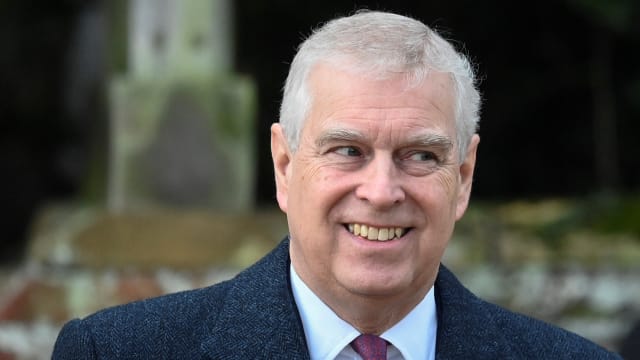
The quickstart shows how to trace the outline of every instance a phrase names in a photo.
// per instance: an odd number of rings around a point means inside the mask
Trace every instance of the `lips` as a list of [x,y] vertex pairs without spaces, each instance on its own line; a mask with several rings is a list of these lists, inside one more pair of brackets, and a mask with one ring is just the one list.
[[402,237],[410,229],[401,227],[377,227],[361,224],[355,223],[351,223],[346,226],[349,232],[353,234],[369,240],[382,241],[388,241],[393,239]]

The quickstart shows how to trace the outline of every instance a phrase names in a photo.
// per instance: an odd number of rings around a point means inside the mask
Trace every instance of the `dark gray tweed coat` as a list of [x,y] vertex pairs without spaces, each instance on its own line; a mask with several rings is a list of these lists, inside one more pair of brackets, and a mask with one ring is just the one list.
[[[285,239],[274,251],[233,279],[207,288],[183,292],[106,309],[81,320],[74,320],[66,324],[59,334],[53,354],[54,359],[309,359],[304,333],[290,287],[289,272],[288,240]],[[466,290],[445,267],[441,267],[435,286],[438,316],[437,359],[619,359],[619,357],[574,334],[482,301]]]

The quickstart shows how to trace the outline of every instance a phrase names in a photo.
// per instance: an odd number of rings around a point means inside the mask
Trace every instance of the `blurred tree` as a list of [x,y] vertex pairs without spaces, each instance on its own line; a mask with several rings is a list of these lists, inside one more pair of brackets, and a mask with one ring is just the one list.
[[634,0],[569,0],[569,5],[593,24],[589,79],[590,83],[592,99],[594,148],[594,159],[597,184],[600,191],[606,193],[620,191],[620,165],[618,133],[618,122],[616,98],[614,87],[614,57],[616,40],[623,35],[633,32],[634,16],[640,9],[640,3]]

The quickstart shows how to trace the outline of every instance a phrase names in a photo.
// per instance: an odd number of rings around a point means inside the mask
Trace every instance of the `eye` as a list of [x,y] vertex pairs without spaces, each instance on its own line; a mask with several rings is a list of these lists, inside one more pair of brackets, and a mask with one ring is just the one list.
[[344,147],[339,147],[334,150],[334,152],[340,155],[348,157],[357,157],[362,155],[361,151],[355,147],[351,146],[342,146]]
[[437,162],[438,160],[437,156],[432,152],[426,151],[417,151],[410,154],[409,153],[408,159],[414,161],[422,162],[433,161]]
[[424,176],[432,173],[438,170],[438,169],[442,164],[439,157],[433,151],[419,150],[412,150],[414,151],[409,151],[399,159],[403,160],[400,163],[403,168],[408,174],[416,176]]

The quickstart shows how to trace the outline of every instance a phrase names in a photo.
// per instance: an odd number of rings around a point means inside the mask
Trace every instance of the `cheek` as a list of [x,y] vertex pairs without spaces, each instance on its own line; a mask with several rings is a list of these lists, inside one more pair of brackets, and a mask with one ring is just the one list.
[[458,174],[453,171],[448,169],[439,173],[438,173],[434,180],[438,184],[435,189],[439,189],[442,197],[446,198],[451,202],[452,206],[454,201],[457,197],[457,195],[459,188]]
[[430,213],[429,217],[434,220],[440,218],[449,218],[455,214],[456,208],[456,202],[459,184],[453,172],[448,171],[435,174],[427,179],[428,181],[421,183],[419,187],[414,187],[412,191],[419,200],[418,201],[425,212]]
[[325,164],[317,161],[300,161],[293,169],[291,187],[290,192],[296,193],[294,198],[290,198],[290,206],[298,207],[298,210],[308,214],[315,213],[325,218],[330,211],[340,199],[344,197],[347,191],[346,180],[349,177],[341,174]]
[[[353,174],[340,171],[327,161],[319,158],[306,158],[299,162],[294,174],[297,174],[298,181],[306,187],[316,189],[316,191],[328,191],[332,192],[341,187],[347,182],[346,180],[351,178]],[[323,195],[321,194],[312,194],[315,195]]]
[[326,181],[327,176],[322,172],[322,167],[317,164],[313,163],[304,163],[300,166],[298,174],[299,181],[306,186],[311,187],[315,187],[322,186]]

